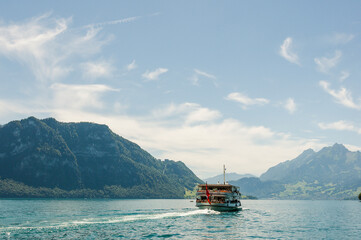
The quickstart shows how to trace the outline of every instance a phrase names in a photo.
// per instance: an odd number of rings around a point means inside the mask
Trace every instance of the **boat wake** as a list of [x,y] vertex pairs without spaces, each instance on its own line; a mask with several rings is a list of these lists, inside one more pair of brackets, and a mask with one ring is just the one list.
[[205,210],[196,210],[185,212],[169,212],[153,214],[145,214],[127,215],[120,217],[110,218],[112,219],[106,218],[84,219],[80,221],[74,221],[71,223],[75,225],[88,224],[103,224],[110,223],[127,222],[138,221],[153,220],[167,218],[171,218],[184,217],[196,215],[213,214],[218,214],[220,213],[212,210],[203,209]]
[[[176,212],[172,212],[141,214],[137,214],[123,215],[119,217],[113,217],[91,218],[87,218],[79,220],[73,220],[65,222],[59,223],[50,223],[46,221],[40,223],[39,222],[40,226],[18,226],[0,227],[0,232],[7,232],[17,230],[45,229],[54,228],[58,228],[75,227],[80,225],[101,224],[110,224],[126,222],[144,221],[161,219],[168,218],[173,218],[186,217],[198,215],[205,215],[220,214],[220,212],[215,211],[207,209],[199,209],[197,210],[186,211]],[[46,225],[40,225],[42,224],[48,224]]]

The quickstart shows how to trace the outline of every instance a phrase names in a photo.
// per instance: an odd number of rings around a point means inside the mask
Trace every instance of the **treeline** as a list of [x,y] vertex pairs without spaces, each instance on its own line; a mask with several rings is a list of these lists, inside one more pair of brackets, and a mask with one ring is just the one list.
[[68,191],[63,189],[57,188],[34,187],[9,179],[0,179],[0,198],[109,198],[132,199],[151,199],[166,198],[171,199],[180,198],[184,198],[184,190],[176,189],[169,189],[167,185],[160,185],[157,191],[153,191],[146,186],[135,186],[131,188],[124,188],[120,186],[106,186],[102,189],[77,189]]
[[241,195],[241,199],[242,199],[257,200],[258,198],[254,196],[250,195]]

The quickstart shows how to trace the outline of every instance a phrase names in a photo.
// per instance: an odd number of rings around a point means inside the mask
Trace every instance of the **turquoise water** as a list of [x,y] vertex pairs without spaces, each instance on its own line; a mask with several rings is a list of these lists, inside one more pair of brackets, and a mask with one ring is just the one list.
[[161,239],[165,238],[176,239],[361,239],[361,202],[355,201],[295,201],[261,200],[242,200],[243,210],[235,213],[222,213],[194,208],[195,203],[188,200],[0,200],[0,239],[120,239]]

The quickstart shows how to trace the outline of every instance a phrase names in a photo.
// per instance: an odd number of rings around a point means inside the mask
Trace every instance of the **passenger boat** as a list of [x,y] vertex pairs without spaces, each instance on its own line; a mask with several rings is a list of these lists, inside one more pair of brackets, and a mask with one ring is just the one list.
[[200,208],[205,208],[214,210],[219,211],[237,211],[242,209],[240,200],[241,194],[239,191],[239,187],[226,183],[225,178],[225,165],[223,170],[224,180],[223,184],[217,183],[219,184],[199,184],[196,195],[196,206]]

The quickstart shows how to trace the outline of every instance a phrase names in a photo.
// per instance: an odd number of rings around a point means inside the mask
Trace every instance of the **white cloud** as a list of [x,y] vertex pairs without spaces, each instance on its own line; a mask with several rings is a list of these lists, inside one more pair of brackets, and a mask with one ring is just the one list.
[[346,107],[359,110],[361,109],[361,102],[360,100],[358,104],[354,102],[351,93],[346,88],[342,87],[341,87],[339,91],[334,90],[329,87],[330,85],[328,82],[324,81],[320,81],[319,83],[322,88],[329,94],[332,96],[333,96],[337,103],[344,105]]
[[136,17],[131,17],[120,19],[109,21],[98,23],[90,24],[84,27],[93,28],[97,28],[102,27],[108,25],[113,25],[117,24],[128,23],[133,22],[142,17],[139,16],[134,16]]
[[11,59],[15,59],[28,65],[38,79],[44,81],[48,79],[53,79],[66,74],[71,70],[58,64],[61,62],[61,58],[55,50],[49,51],[48,50],[53,47],[50,46],[58,36],[66,31],[71,20],[62,18],[50,21],[50,23],[45,20],[49,19],[50,14],[46,14],[39,17],[30,19],[28,22],[21,24],[0,25],[0,53]]
[[345,44],[353,40],[355,36],[353,34],[339,33],[334,33],[333,35],[329,37],[329,41],[333,44],[337,44],[335,45],[341,44]]
[[199,177],[216,174],[220,171],[222,164],[226,164],[233,171],[243,173],[248,172],[259,174],[281,161],[294,158],[304,150],[310,147],[318,147],[318,143],[311,140],[293,140],[287,136],[273,131],[263,126],[248,126],[234,119],[224,119],[218,122],[204,122],[203,124],[189,125],[183,123],[166,125],[163,121],[149,121],[149,119],[133,118],[124,116],[104,117],[92,115],[80,116],[80,117],[62,113],[59,116],[63,118],[68,117],[71,119],[61,119],[67,121],[74,121],[74,118],[79,121],[85,118],[96,122],[108,124],[115,132],[137,143],[145,149],[153,153],[158,158],[164,159],[165,158],[184,161]]
[[157,68],[157,69],[151,72],[150,71],[146,71],[146,72],[142,74],[142,77],[148,80],[148,81],[157,80],[159,77],[161,75],[169,71],[167,70],[169,69],[163,68]]
[[[12,23],[8,24],[0,23],[0,53],[12,60],[15,60],[28,67],[33,73],[38,81],[43,83],[48,82],[53,82],[63,77],[67,76],[71,72],[79,70],[73,68],[80,65],[84,70],[84,66],[78,63],[74,63],[75,57],[86,58],[100,52],[102,46],[111,40],[111,37],[106,38],[98,36],[102,26],[108,24],[127,23],[135,20],[137,17],[90,25],[82,28],[69,28],[72,18],[59,18],[53,17],[48,13],[21,23]],[[105,73],[104,66],[95,66],[93,62],[93,66],[87,66],[96,76]]]
[[105,85],[98,84],[84,85],[72,85],[56,83],[51,85],[51,90],[53,90],[53,95],[52,107],[57,108],[82,109],[91,109],[102,108],[104,105],[100,98],[103,93],[111,91],[119,91],[116,89],[114,89]]
[[207,109],[209,108],[199,108],[189,113],[186,119],[186,124],[192,124],[204,122],[212,122],[215,120],[220,118],[221,116],[221,115],[218,111]]
[[242,104],[242,108],[246,110],[248,106],[255,105],[264,105],[269,103],[270,102],[268,99],[262,98],[250,98],[246,95],[238,92],[234,92],[234,93],[227,94],[229,95],[224,99],[237,102]]
[[201,76],[204,76],[208,78],[215,79],[217,78],[215,76],[210,74],[203,71],[197,70],[199,69],[194,69],[194,72]]
[[292,39],[293,38],[289,37],[285,39],[283,43],[280,47],[280,49],[279,54],[288,61],[295,64],[300,65],[298,56],[296,53],[292,52]]
[[40,112],[40,109],[34,109],[34,106],[31,104],[29,105],[23,102],[19,102],[12,100],[8,100],[0,99],[0,124],[4,124],[6,119],[13,120],[17,117],[17,118],[21,118],[25,115],[33,115],[33,111],[38,112]]
[[194,73],[192,77],[190,79],[193,85],[199,85],[200,76],[201,77],[203,77],[213,80],[214,85],[217,86],[216,80],[217,78],[213,75],[197,69],[194,69]]
[[291,114],[292,114],[296,111],[297,107],[295,102],[294,99],[290,98],[288,99],[287,99],[284,105],[284,108]]
[[361,128],[357,127],[355,127],[353,123],[341,120],[336,122],[330,123],[319,123],[318,125],[321,129],[326,130],[330,130],[347,131],[351,131],[355,132],[359,134],[361,134]]
[[127,109],[129,108],[129,106],[124,104],[120,102],[116,102],[113,104],[113,108],[112,112],[114,112],[118,114],[119,114],[123,112]]
[[349,78],[350,74],[350,73],[346,71],[342,71],[341,74],[340,78],[338,79],[342,82],[348,78]]
[[[168,122],[174,122],[174,118],[178,120],[177,123],[181,122],[187,125],[203,123],[208,122],[212,122],[218,119],[222,116],[220,112],[206,108],[202,107],[198,104],[194,103],[185,103],[177,105],[175,104],[170,104],[164,108],[154,110],[152,114],[155,119],[167,119]],[[173,119],[173,121],[169,120]]]
[[104,61],[100,61],[98,62],[87,62],[82,64],[83,73],[83,77],[89,79],[105,78],[112,76],[113,68],[113,67],[111,64],[111,63]]
[[128,64],[126,68],[127,68],[128,72],[129,71],[133,70],[137,68],[137,66],[135,62],[135,60],[134,60],[129,64]]
[[328,73],[330,69],[334,68],[338,63],[342,55],[342,52],[337,50],[336,52],[335,50],[335,56],[331,58],[322,57],[320,58],[315,58],[314,61],[316,64],[319,71],[324,73]]
[[344,144],[344,145],[348,150],[356,152],[354,151],[361,151],[361,147],[359,146],[357,146],[349,144]]
[[[10,110],[20,112],[5,116],[13,120],[10,116],[15,116],[19,119],[31,115],[43,117],[53,116],[60,121],[73,122],[88,121],[107,125],[116,133],[138,144],[157,158],[166,159],[181,160],[200,177],[207,177],[217,174],[225,163],[233,172],[260,174],[279,162],[294,158],[304,150],[311,147],[318,149],[323,145],[312,139],[295,139],[288,135],[281,132],[276,132],[264,126],[247,125],[237,120],[228,118],[222,118],[221,113],[216,110],[203,107],[199,104],[191,103],[175,104],[153,111],[151,115],[135,116],[113,113],[105,115],[101,112],[92,111],[89,107],[103,107],[100,96],[107,92],[116,90],[104,85],[74,85],[54,84],[51,89],[57,93],[54,101],[23,102]],[[4,102],[0,100],[0,106]]]

